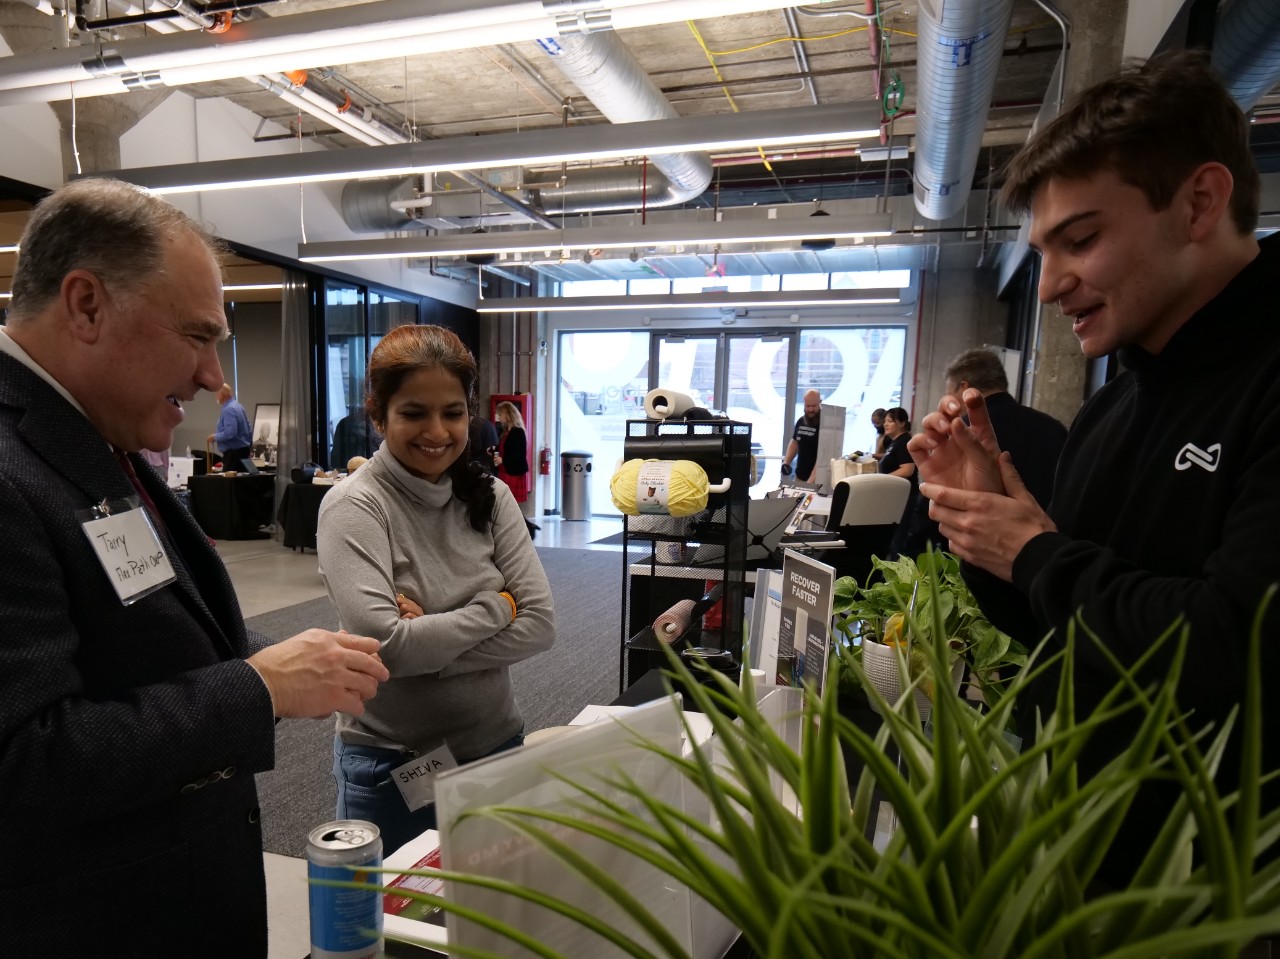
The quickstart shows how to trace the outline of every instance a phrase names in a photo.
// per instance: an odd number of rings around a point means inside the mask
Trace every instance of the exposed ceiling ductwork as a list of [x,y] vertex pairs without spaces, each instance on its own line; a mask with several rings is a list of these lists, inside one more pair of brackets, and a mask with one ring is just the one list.
[[[680,116],[617,34],[611,31],[541,40],[540,44],[551,60],[612,123],[625,123],[676,118]],[[705,153],[656,154],[647,158],[653,169],[644,172],[633,167],[572,173],[563,185],[538,190],[543,208],[575,213],[682,204],[704,193],[714,175],[711,160]]]
[[[75,47],[0,59],[0,104],[49,101],[129,92],[134,89],[208,82],[277,71],[287,62],[291,69],[306,69],[338,62],[365,62],[537,39],[585,29],[621,29],[682,21],[699,15],[696,4],[658,0],[610,0],[609,9],[593,19],[576,11],[580,4],[513,0],[437,0],[425,14],[420,0],[380,0],[376,3],[253,20],[221,35],[195,32],[119,42],[109,47]],[[796,6],[803,0],[717,0],[707,5],[706,15],[722,16]]]
[[921,216],[943,221],[963,209],[972,183],[1014,0],[920,0],[919,9],[915,165],[915,204]]
[[1236,0],[1223,13],[1215,31],[1212,61],[1233,97],[1244,111],[1249,111],[1280,79],[1280,3],[1275,0]]
[[[532,207],[558,215],[674,206],[700,196],[712,182],[713,166],[707,153],[659,153],[648,158],[649,169],[635,165],[614,165],[591,169],[575,168],[557,176],[558,182],[520,190],[521,198]],[[582,35],[570,35],[538,41],[548,56],[606,118],[615,124],[679,118],[678,114],[621,39],[612,30]],[[356,232],[424,228],[430,224],[412,219],[405,211],[407,179],[394,179],[373,183],[349,183],[343,190],[342,207],[345,221]],[[379,190],[385,190],[384,200],[379,201]],[[467,181],[478,186],[475,176]]]

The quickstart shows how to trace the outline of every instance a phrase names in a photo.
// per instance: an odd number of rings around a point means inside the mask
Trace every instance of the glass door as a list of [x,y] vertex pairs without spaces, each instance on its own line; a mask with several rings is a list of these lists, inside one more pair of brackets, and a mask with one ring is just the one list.
[[326,279],[324,303],[324,343],[327,378],[326,389],[325,434],[322,453],[330,467],[345,468],[349,456],[363,455],[371,441],[370,431],[363,408],[364,381],[367,362],[366,316],[366,291],[361,287]]
[[725,383],[721,392],[725,398],[723,408],[732,420],[750,423],[752,430],[752,448],[756,458],[756,483],[767,489],[777,486],[780,479],[780,460],[790,435],[790,404],[786,401],[793,391],[789,386],[794,334],[759,335],[730,333],[727,337],[727,361],[724,367]]
[[691,395],[696,405],[710,409],[719,408],[721,395],[717,392],[721,337],[717,335],[688,336],[667,334],[654,336],[653,351],[654,361],[651,365],[650,389],[661,387]]

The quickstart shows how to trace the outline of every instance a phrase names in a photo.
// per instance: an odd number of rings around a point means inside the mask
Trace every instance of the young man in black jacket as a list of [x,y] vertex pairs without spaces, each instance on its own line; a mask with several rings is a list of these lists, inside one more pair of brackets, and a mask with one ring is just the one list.
[[[1070,430],[1047,513],[1030,494],[1008,453],[1002,453],[979,391],[944,397],[911,444],[934,519],[966,566],[965,577],[992,621],[1030,645],[1052,631],[1050,651],[1061,646],[1075,613],[1125,664],[1133,664],[1179,616],[1190,626],[1192,662],[1183,670],[1177,696],[1196,728],[1221,723],[1245,690],[1245,653],[1253,617],[1268,586],[1280,577],[1274,542],[1280,519],[1280,330],[1275,318],[1274,278],[1280,270],[1280,243],[1255,241],[1260,182],[1249,151],[1246,120],[1198,54],[1179,54],[1155,59],[1095,86],[1027,144],[1011,164],[1004,194],[1013,210],[1031,210],[1031,242],[1041,255],[1040,298],[1069,316],[1084,353],[1096,359],[1117,350],[1126,371],[1086,401]],[[1122,884],[1141,860],[1177,793],[1152,786],[1141,792],[1113,849],[1103,881]],[[1077,714],[1089,714],[1118,678],[1099,650],[1083,637],[1074,649]],[[1082,762],[1086,775],[1103,767],[1129,730],[1116,724],[1095,736]],[[1269,697],[1264,717],[1264,770],[1280,768],[1280,699]],[[1263,676],[1280,676],[1280,616],[1276,604],[1263,624]],[[1222,762],[1218,785],[1224,795],[1233,788],[1239,753],[1232,747]],[[1054,707],[1052,677],[1031,698],[1044,716]],[[1168,647],[1147,675],[1157,678],[1171,661]]]

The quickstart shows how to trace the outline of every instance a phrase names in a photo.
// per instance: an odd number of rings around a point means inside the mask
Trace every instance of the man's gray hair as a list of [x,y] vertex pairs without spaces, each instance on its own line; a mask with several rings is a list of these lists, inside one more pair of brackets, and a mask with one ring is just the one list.
[[944,372],[945,379],[952,383],[966,382],[971,387],[983,393],[1008,390],[1008,378],[1001,359],[992,351],[984,349],[971,349],[960,354],[951,360]]
[[187,232],[199,238],[217,258],[225,252],[225,245],[164,199],[138,187],[108,178],[87,178],[71,182],[55,191],[36,206],[22,235],[12,288],[10,322],[15,324],[35,317],[58,296],[65,275],[80,268],[95,274],[109,288],[127,295],[141,290],[163,265],[165,253],[164,239]]

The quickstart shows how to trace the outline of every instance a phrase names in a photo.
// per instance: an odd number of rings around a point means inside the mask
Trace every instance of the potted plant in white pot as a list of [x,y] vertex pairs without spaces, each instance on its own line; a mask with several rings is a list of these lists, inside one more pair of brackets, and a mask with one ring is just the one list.
[[[1008,679],[1026,665],[1027,650],[988,621],[960,575],[958,560],[947,552],[920,556],[918,561],[905,556],[891,561],[872,556],[873,569],[865,585],[847,576],[836,580],[833,608],[839,681],[846,696],[859,687],[863,675],[877,688],[884,699],[895,704],[908,687],[912,688],[917,711],[922,719],[928,718],[936,692],[923,647],[931,644],[934,621],[940,622],[950,667],[942,685],[955,693],[967,665],[972,683],[989,704],[999,699]],[[877,708],[877,700],[871,699],[872,708]]]
[[[952,696],[936,697],[931,735],[924,734],[909,696],[895,708],[883,699],[884,725],[876,737],[866,734],[837,711],[835,685],[806,699],[804,749],[792,750],[760,715],[750,686],[684,684],[713,724],[724,760],[714,764],[705,749],[686,756],[659,751],[715,811],[711,821],[695,820],[638,794],[626,780],[602,775],[570,784],[579,794],[577,815],[531,808],[491,807],[478,812],[574,867],[574,832],[604,840],[659,867],[732,921],[758,956],[783,958],[875,957],[1060,959],[1231,956],[1255,937],[1280,933],[1280,864],[1255,864],[1280,838],[1280,810],[1259,810],[1261,685],[1259,641],[1256,627],[1249,648],[1251,682],[1238,716],[1243,746],[1239,793],[1220,797],[1212,778],[1230,727],[1203,733],[1188,727],[1174,697],[1188,637],[1172,630],[1152,645],[1174,644],[1173,667],[1154,691],[1134,680],[1140,666],[1117,670],[1117,686],[1094,714],[1073,721],[1066,709],[1047,719],[1038,743],[1019,754],[1002,732],[1025,675],[984,715]],[[1139,784],[1155,776],[1175,779],[1183,793],[1129,887],[1092,897],[1085,894]],[[1078,781],[1074,756],[1105,720],[1130,709],[1143,716],[1141,728],[1111,763],[1085,783]],[[687,956],[672,941],[640,943],[599,928],[601,952],[642,958]],[[497,913],[468,917],[511,936],[513,955],[561,956],[531,928],[513,929]],[[893,805],[900,825],[882,848],[867,839],[875,789]],[[596,919],[534,887],[512,887],[504,891],[590,927]],[[931,641],[921,647],[928,669],[945,676],[950,656],[936,603]],[[843,744],[863,766],[850,789],[842,759]],[[494,879],[424,870],[454,883],[493,885]],[[618,889],[617,902],[629,912],[644,914],[646,906]],[[1061,670],[1059,703],[1071,703],[1071,669]],[[783,780],[800,807],[779,798],[770,778]],[[897,746],[902,767],[885,757],[888,742]],[[1192,864],[1192,840],[1199,842],[1203,861]],[[728,704],[740,718],[735,723],[717,708]],[[424,897],[448,910],[459,908],[448,900]],[[483,954],[451,945],[458,956]],[[1076,637],[1066,637],[1067,665]],[[686,670],[673,655],[672,672]]]

